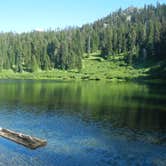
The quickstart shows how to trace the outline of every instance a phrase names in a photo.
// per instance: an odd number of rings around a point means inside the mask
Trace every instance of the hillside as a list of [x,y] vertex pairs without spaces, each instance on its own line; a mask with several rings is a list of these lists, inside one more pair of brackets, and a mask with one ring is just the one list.
[[[1,77],[5,77],[5,73],[9,73],[6,75],[19,75],[19,73],[26,74],[26,76],[32,76],[37,72],[45,73],[59,72],[63,78],[63,73],[71,73],[76,74],[78,78],[82,77],[95,79],[121,78],[126,79],[141,76],[149,76],[151,78],[165,78],[166,54],[165,48],[166,44],[166,4],[158,4],[155,6],[149,5],[141,9],[130,7],[124,10],[120,9],[104,18],[90,24],[85,25],[80,28],[69,28],[59,31],[53,31],[41,32],[35,31],[28,33],[16,34],[18,33],[0,33],[0,65]],[[92,55],[97,52],[98,53],[97,58]],[[48,77],[57,77],[53,74]],[[74,78],[76,76],[70,76]]]

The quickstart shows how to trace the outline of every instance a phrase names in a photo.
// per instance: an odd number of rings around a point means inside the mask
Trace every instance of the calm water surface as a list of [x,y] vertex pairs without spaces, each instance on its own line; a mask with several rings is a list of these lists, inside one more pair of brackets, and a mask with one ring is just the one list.
[[46,139],[48,142],[48,146],[34,150],[30,150],[5,139],[0,137],[0,166],[9,165],[16,166],[20,165],[47,166],[137,166],[166,166],[166,88],[162,85],[149,85],[133,83],[88,82],[74,82],[36,81],[10,81],[0,80],[0,126],[3,127]]

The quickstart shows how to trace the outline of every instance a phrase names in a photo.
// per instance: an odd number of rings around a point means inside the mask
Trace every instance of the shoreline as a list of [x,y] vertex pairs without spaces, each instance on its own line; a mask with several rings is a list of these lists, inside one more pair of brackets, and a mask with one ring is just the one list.
[[122,76],[116,76],[109,78],[101,76],[102,75],[97,76],[93,75],[89,75],[82,73],[76,73],[67,71],[63,71],[59,70],[57,74],[57,71],[43,71],[31,73],[27,72],[19,73],[11,71],[0,72],[0,80],[31,80],[38,81],[36,80],[43,81],[41,80],[56,81],[98,81],[117,82],[131,82],[150,83],[166,83],[166,80],[160,79],[154,79],[148,78],[146,75],[145,77],[141,76],[135,77],[132,75],[128,77]]

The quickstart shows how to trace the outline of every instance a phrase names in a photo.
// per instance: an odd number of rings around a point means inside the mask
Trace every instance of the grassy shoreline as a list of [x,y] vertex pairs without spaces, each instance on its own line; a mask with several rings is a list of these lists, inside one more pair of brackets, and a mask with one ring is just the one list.
[[40,70],[32,73],[28,72],[25,72],[25,71],[21,73],[15,72],[11,70],[4,70],[0,72],[0,79],[20,79],[24,80],[28,79],[37,80],[89,80],[94,80],[99,81],[97,80],[118,81],[149,81],[154,82],[158,80],[154,79],[156,80],[151,80],[148,76],[148,72],[151,68],[135,68],[126,64],[123,60],[112,60],[114,59],[109,60],[105,60],[102,58],[95,55],[94,57],[94,55],[83,59],[83,66],[81,70],[80,71],[76,70],[67,70],[69,71],[64,70],[54,69],[55,70],[42,71]]
[[14,72],[11,70],[5,70],[1,72],[0,73],[0,79],[29,79],[40,80],[44,79],[57,80],[99,80],[121,81],[136,80],[139,76],[144,76],[145,74],[141,73],[143,72],[138,70],[132,69],[133,70],[129,69],[123,70],[119,68],[116,69],[108,70],[104,72],[101,72],[100,70],[96,72],[94,72],[91,70],[88,71],[87,69],[85,70],[80,71],[80,72],[75,70],[69,71],[57,70],[43,71],[33,72],[35,73],[24,72],[20,73]]

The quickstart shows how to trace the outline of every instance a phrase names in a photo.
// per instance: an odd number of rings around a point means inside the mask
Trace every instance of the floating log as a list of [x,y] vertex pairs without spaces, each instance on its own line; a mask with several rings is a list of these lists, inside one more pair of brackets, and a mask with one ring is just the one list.
[[48,141],[44,140],[34,137],[20,133],[15,132],[7,129],[1,128],[0,129],[0,136],[1,136],[15,142],[24,146],[31,149],[35,149],[39,147],[45,146],[48,143],[46,142]]

